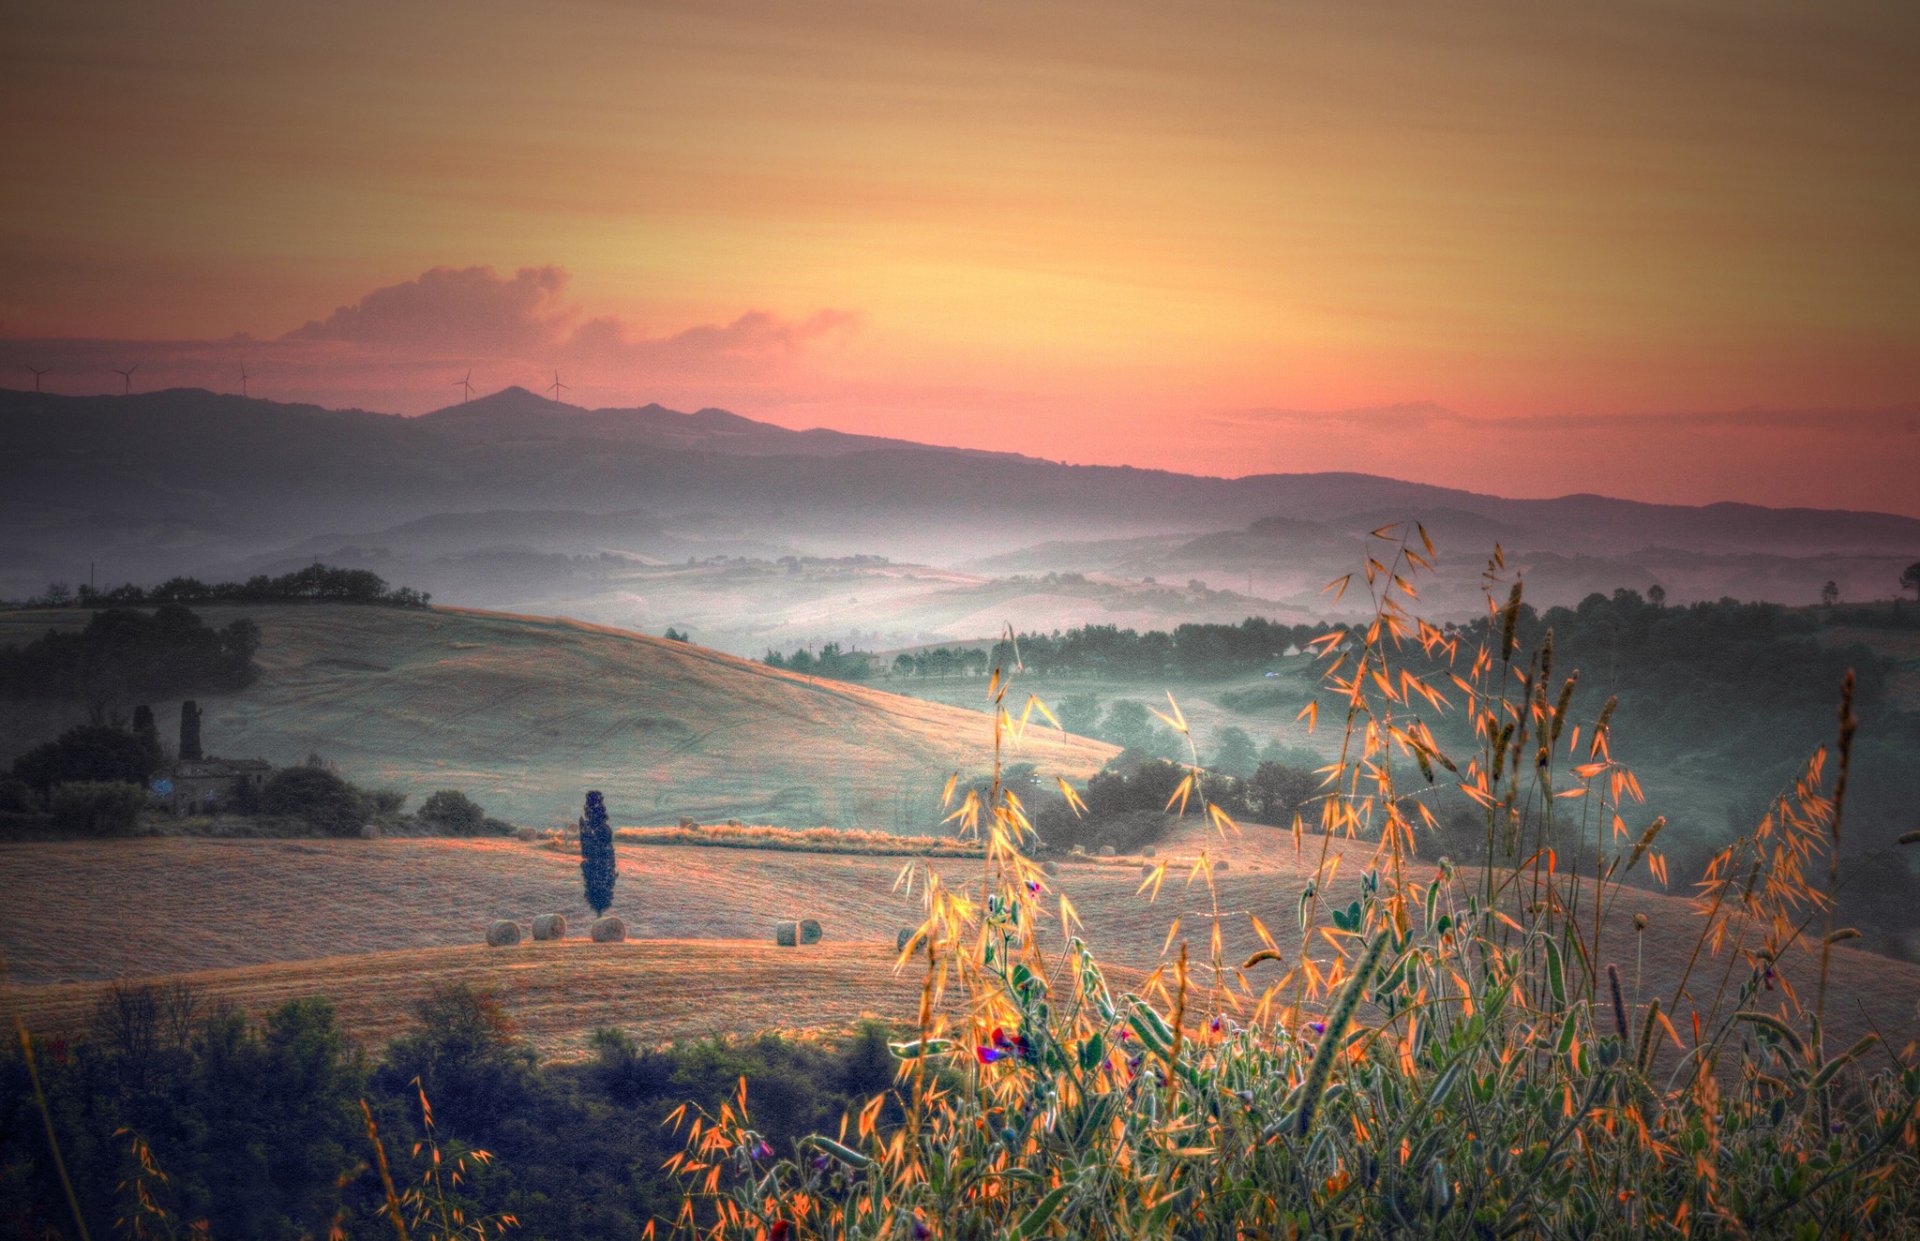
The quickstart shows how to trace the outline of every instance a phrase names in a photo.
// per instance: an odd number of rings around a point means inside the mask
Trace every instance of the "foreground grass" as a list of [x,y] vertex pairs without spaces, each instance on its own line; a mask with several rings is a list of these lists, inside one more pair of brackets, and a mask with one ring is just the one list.
[[[1834,751],[1817,753],[1756,826],[1715,857],[1697,891],[1697,944],[1673,992],[1642,993],[1633,963],[1638,935],[1608,918],[1628,876],[1643,868],[1665,878],[1657,843],[1665,822],[1640,810],[1637,780],[1610,756],[1609,705],[1591,720],[1569,718],[1570,677],[1554,669],[1550,636],[1532,653],[1515,649],[1516,585],[1473,650],[1410,615],[1411,579],[1432,554],[1418,529],[1382,531],[1365,575],[1376,619],[1326,673],[1342,757],[1325,771],[1319,829],[1377,843],[1358,898],[1341,907],[1321,897],[1341,854],[1329,849],[1298,901],[1303,950],[1290,956],[1258,925],[1270,946],[1236,966],[1222,956],[1218,906],[1196,955],[1174,925],[1166,963],[1139,988],[1119,993],[1073,928],[1075,910],[1022,850],[1029,830],[1021,804],[998,786],[958,811],[989,851],[978,881],[958,885],[918,868],[927,919],[903,957],[923,979],[917,1036],[895,1044],[904,1120],[880,1124],[878,1102],[783,1157],[760,1138],[748,1090],[718,1108],[679,1113],[689,1144],[674,1165],[689,1181],[674,1235],[764,1237],[1792,1236],[1920,1234],[1920,1067],[1873,1032],[1844,1047],[1828,1043],[1830,950],[1851,934],[1836,921],[1837,859],[1854,725],[1847,681]],[[1411,858],[1441,796],[1465,796],[1485,814],[1486,847],[1479,869],[1424,876]],[[1478,752],[1443,754],[1418,715],[1465,710]],[[1446,684],[1418,682],[1394,665],[1402,643],[1446,654],[1459,670]],[[1050,952],[1037,929],[1057,916],[1067,941]],[[1011,728],[1004,682],[995,676],[996,719]],[[950,1021],[940,1001],[957,990],[967,1016]]]

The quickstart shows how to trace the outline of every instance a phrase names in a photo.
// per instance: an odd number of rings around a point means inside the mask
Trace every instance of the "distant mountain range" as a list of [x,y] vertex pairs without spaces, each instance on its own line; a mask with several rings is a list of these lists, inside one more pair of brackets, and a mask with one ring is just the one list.
[[822,430],[793,431],[718,410],[582,409],[514,387],[414,419],[180,389],[128,396],[73,397],[0,390],[0,596],[32,593],[52,579],[82,580],[93,562],[103,581],[146,580],[357,549],[419,558],[505,549],[572,555],[615,549],[646,562],[706,555],[869,554],[1004,574],[1050,569],[1241,575],[1291,554],[1317,568],[1370,527],[1411,517],[1423,521],[1453,559],[1478,563],[1498,541],[1511,551],[1614,561],[1658,549],[1691,557],[1870,561],[1865,580],[1878,580],[1880,560],[1920,559],[1920,520],[1882,513],[1760,507],[1747,504],[1657,505],[1586,495],[1524,501],[1356,473],[1272,474],[1226,479],[1122,467],[1085,466]]

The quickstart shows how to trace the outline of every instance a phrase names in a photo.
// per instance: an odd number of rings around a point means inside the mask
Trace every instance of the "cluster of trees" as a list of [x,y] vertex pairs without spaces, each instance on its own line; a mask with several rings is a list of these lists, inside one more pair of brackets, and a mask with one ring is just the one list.
[[[111,725],[80,725],[14,759],[11,775],[0,779],[0,827],[41,827],[50,816],[54,827],[81,835],[115,835],[131,831],[147,801],[147,786],[154,775],[166,769],[167,760],[150,713],[143,708],[132,730]],[[311,755],[304,764],[275,771],[258,790],[241,780],[221,808],[230,813],[271,815],[302,820],[313,829],[332,836],[356,836],[366,822],[392,819],[402,811],[407,795],[395,789],[362,788],[341,777],[319,755]],[[431,793],[414,816],[420,825],[436,833],[463,836],[509,832],[512,826],[487,815],[484,808],[460,790],[446,789]]]
[[[1041,675],[1075,675],[1144,680],[1178,677],[1201,679],[1231,675],[1268,667],[1291,647],[1299,647],[1333,628],[1325,624],[1288,625],[1251,616],[1238,624],[1186,623],[1169,632],[1157,630],[1142,633],[1112,625],[1091,625],[1046,634],[1028,633],[1017,636],[1019,662],[1026,672]],[[1004,643],[996,644],[988,661],[1011,667],[1013,652]]]
[[950,648],[943,646],[915,652],[904,652],[896,656],[889,667],[894,677],[903,679],[908,677],[945,679],[954,676],[978,677],[986,675],[991,665],[989,653],[985,649],[962,647]]
[[[717,1108],[745,1076],[756,1129],[783,1155],[806,1133],[834,1131],[847,1109],[891,1088],[895,1064],[882,1029],[868,1028],[836,1048],[770,1036],[749,1042],[710,1040],[647,1050],[616,1029],[596,1032],[591,1059],[541,1066],[492,996],[460,987],[443,988],[417,1005],[417,1026],[370,1059],[344,1037],[326,1000],[293,1000],[256,1024],[235,1011],[214,1011],[189,988],[122,988],[102,1003],[87,1036],[72,1043],[37,1039],[34,1053],[61,1154],[93,1236],[122,1235],[116,1221],[138,1220],[145,1235],[186,1235],[188,1223],[203,1220],[213,1238],[392,1234],[360,1100],[366,1100],[396,1181],[413,1185],[437,1154],[445,1165],[476,1147],[495,1157],[449,1193],[470,1220],[510,1213],[521,1222],[515,1234],[559,1239],[637,1236],[651,1218],[672,1219],[682,1189],[661,1166],[683,1141],[662,1119],[682,1102]],[[17,1041],[0,1062],[0,1231],[9,1236],[64,1236],[71,1222]],[[137,1176],[136,1139],[165,1179]],[[421,1122],[420,1089],[432,1105],[432,1135]],[[141,1187],[167,1220],[138,1209]],[[893,1105],[882,1123],[899,1122]]]
[[261,638],[257,625],[244,617],[215,630],[184,605],[168,603],[151,612],[115,607],[94,613],[86,627],[76,633],[53,630],[23,646],[0,648],[0,698],[73,698],[85,701],[98,722],[115,703],[238,689],[251,679]]
[[839,642],[827,642],[816,655],[805,647],[796,648],[789,656],[770,649],[762,659],[766,665],[806,675],[845,681],[865,681],[871,674],[870,656],[864,652],[844,650]]
[[[1123,755],[1076,790],[1085,810],[1077,811],[1061,797],[1041,795],[1032,819],[1045,849],[1064,852],[1076,847],[1090,851],[1107,844],[1124,853],[1157,843],[1174,827],[1175,815],[1168,810],[1188,772],[1186,766],[1163,759],[1135,760]],[[1190,793],[1187,813],[1197,813],[1201,795],[1238,820],[1276,824],[1288,824],[1295,813],[1310,813],[1308,804],[1320,787],[1312,755],[1296,750],[1284,758],[1257,761],[1244,776],[1206,769],[1198,789]]]
[[45,592],[18,605],[30,608],[74,607],[107,608],[176,603],[314,601],[358,603],[408,607],[427,607],[431,595],[406,587],[390,587],[384,579],[371,571],[333,567],[317,563],[279,576],[257,575],[241,582],[205,583],[191,577],[176,577],[151,588],[128,584],[101,591],[85,584],[75,588],[59,582],[50,584]]

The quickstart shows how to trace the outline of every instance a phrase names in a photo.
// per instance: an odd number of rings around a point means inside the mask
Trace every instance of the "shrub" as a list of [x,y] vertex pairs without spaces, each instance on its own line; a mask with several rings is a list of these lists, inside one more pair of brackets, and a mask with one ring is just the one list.
[[379,815],[396,815],[401,811],[409,794],[398,789],[381,788],[364,791],[368,806],[372,813]]
[[459,790],[445,789],[434,792],[426,800],[416,815],[421,821],[436,829],[451,835],[470,836],[480,833],[486,827],[486,814],[480,806]]
[[0,813],[29,813],[39,808],[40,800],[32,786],[16,776],[0,776]]
[[139,736],[126,730],[103,725],[82,725],[74,728],[20,756],[13,764],[14,776],[43,793],[60,783],[111,781],[143,786],[153,769],[153,756]]
[[267,813],[301,818],[311,826],[332,835],[346,837],[356,835],[365,816],[364,801],[359,791],[341,777],[322,767],[302,766],[280,770],[268,779],[263,789],[262,802]]
[[54,787],[50,797],[50,809],[56,825],[63,830],[87,835],[100,836],[124,834],[136,827],[139,812],[147,802],[146,792],[139,786],[117,782],[71,782]]

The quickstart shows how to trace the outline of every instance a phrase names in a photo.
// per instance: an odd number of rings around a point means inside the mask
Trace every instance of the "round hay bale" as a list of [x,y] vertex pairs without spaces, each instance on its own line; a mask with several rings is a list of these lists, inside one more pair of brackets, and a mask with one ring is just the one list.
[[486,933],[486,943],[492,947],[516,946],[521,941],[521,930],[517,922],[503,919],[492,922]]
[[799,921],[799,927],[800,943],[805,944],[819,943],[823,936],[823,931],[820,923],[816,920],[810,918]]
[[540,839],[540,834],[536,829],[529,827],[520,827],[515,830],[516,839],[522,842],[534,842]]
[[683,830],[699,830],[701,824],[693,818],[682,816],[679,821],[679,827]]
[[790,921],[777,924],[775,932],[775,941],[778,946],[789,947],[796,946],[799,942],[799,923]]
[[596,919],[590,929],[590,937],[594,943],[614,943],[623,942],[626,937],[626,929],[623,919],[614,915],[607,915]]
[[1216,873],[1221,873],[1229,870],[1230,866],[1227,860],[1223,859],[1214,862],[1213,868]]
[[380,825],[373,823],[366,823],[360,827],[359,834],[362,839],[379,839],[384,835]]
[[1112,857],[1116,856],[1116,849],[1110,845],[1099,846],[1098,853],[1099,857]]
[[904,951],[917,934],[917,928],[906,927],[898,929],[896,943],[896,951]]
[[566,916],[559,914],[542,914],[535,917],[532,922],[532,937],[537,941],[558,940],[566,938],[568,927]]
[[1044,873],[1050,876],[1057,875],[1059,871],[1059,864],[1051,859],[1042,863],[1041,867]]

